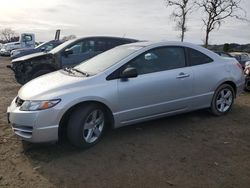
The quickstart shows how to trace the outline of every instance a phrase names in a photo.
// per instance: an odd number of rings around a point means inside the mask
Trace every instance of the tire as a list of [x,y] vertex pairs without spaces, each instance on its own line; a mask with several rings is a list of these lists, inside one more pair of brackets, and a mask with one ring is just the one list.
[[105,113],[105,111],[101,106],[94,104],[90,104],[88,105],[79,107],[72,112],[69,118],[67,129],[67,136],[71,144],[78,148],[88,148],[96,144],[101,138],[102,137],[107,120]]
[[245,89],[244,87],[245,91],[250,92],[250,77],[246,77],[245,84]]
[[234,89],[228,84],[224,84],[220,86],[216,89],[216,90],[213,97],[210,109],[211,113],[216,116],[221,116],[227,114],[231,109],[234,102],[235,94]]

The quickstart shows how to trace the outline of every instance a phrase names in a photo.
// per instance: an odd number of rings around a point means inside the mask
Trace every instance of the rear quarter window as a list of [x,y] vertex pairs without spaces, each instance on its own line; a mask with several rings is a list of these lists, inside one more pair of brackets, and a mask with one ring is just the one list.
[[194,49],[189,48],[187,49],[189,58],[189,64],[192,66],[205,64],[213,62],[213,59],[212,59],[206,55],[199,51]]

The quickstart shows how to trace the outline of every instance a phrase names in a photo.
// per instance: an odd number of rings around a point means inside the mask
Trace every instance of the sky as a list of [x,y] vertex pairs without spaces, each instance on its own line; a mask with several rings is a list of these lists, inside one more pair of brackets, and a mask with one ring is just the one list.
[[[44,41],[53,39],[55,34],[55,29],[61,29],[61,36],[64,36],[73,34],[79,37],[103,35],[133,38],[144,40],[151,40],[155,41],[164,40],[169,40],[171,41],[180,40],[178,37],[179,33],[175,28],[175,23],[169,17],[173,9],[165,7],[164,0],[0,0],[0,30],[4,28],[11,28],[19,34],[24,32],[35,33],[37,41]],[[215,30],[211,33],[209,42],[210,44],[235,43],[245,44],[250,42],[250,23],[244,22],[230,18],[223,22],[219,30]],[[186,33],[185,41],[202,45],[205,34],[203,24],[201,19],[203,15],[202,11],[195,10],[189,17],[187,22],[188,30]],[[248,12],[247,17],[250,21],[250,0],[242,0],[241,5]]]

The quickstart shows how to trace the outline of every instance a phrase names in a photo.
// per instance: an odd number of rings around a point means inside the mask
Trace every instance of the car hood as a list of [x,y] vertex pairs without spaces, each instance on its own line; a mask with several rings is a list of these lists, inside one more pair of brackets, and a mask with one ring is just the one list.
[[38,51],[34,48],[23,48],[25,49],[12,50],[15,52],[21,52],[19,53],[26,52],[31,52],[35,51],[33,52]]
[[79,88],[79,83],[91,78],[92,77],[76,76],[72,76],[68,75],[68,73],[61,70],[55,72],[53,72],[39,77],[33,80],[32,80],[26,84],[19,90],[18,95],[21,99],[26,100],[47,100],[54,99],[61,96],[64,93],[70,92],[74,90],[74,88]]
[[12,62],[13,63],[21,61],[24,61],[39,57],[45,56],[49,56],[53,54],[42,52],[38,52],[40,53],[35,53],[28,55],[23,56],[19,58],[14,59]]

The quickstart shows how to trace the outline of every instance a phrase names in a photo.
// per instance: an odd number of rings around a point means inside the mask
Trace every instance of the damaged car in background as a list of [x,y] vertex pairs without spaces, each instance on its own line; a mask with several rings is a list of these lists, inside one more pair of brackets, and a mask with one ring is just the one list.
[[70,40],[60,45],[48,52],[42,52],[20,57],[12,60],[12,65],[7,67],[12,69],[15,73],[15,77],[18,83],[23,84],[37,77],[45,74],[51,72],[67,67],[72,67],[103,52],[108,50],[116,46],[129,43],[137,42],[139,40],[124,38],[112,37],[98,36],[93,37],[88,37]]
[[48,42],[41,43],[37,46],[34,48],[24,48],[20,49],[12,50],[10,55],[12,60],[23,56],[32,54],[40,52],[47,52],[53,49],[61,44],[66,41],[60,40],[60,34],[61,30],[59,29],[57,30],[56,31],[54,40],[46,41]]
[[53,49],[63,43],[63,41],[57,40],[50,40],[52,41],[45,42],[41,44],[34,48],[28,48],[15,50],[11,51],[11,59],[15,59],[23,56],[32,54],[40,52],[47,52]]

